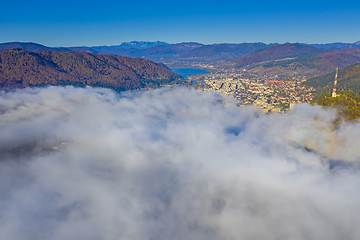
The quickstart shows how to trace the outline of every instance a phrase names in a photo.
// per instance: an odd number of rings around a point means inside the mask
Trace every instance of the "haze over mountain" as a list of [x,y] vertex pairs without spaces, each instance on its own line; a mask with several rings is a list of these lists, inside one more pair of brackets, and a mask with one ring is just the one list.
[[140,57],[152,60],[152,61],[163,62],[162,60],[167,59],[173,58],[174,57],[181,53],[203,46],[203,44],[192,42],[188,42],[186,43],[181,43],[165,45],[158,45],[153,47],[142,49],[136,49],[132,48],[128,49],[121,49],[115,50],[114,49],[113,54],[124,55],[135,57]]
[[141,53],[143,48],[144,49],[162,45],[169,45],[168,43],[164,42],[157,41],[155,42],[137,41],[133,41],[131,42],[126,42],[119,44],[121,45],[105,46],[95,46],[89,47],[85,46],[75,47],[70,47],[68,48],[72,51],[82,51],[99,54],[121,55],[135,57],[136,53],[139,52]]
[[0,87],[16,87],[56,85],[95,86],[111,88],[117,90],[121,90],[136,89],[148,86],[163,84],[181,77],[169,69],[162,65],[157,64],[149,60],[122,56],[93,54],[84,52],[55,52],[49,51],[33,52],[20,49],[0,50]]
[[311,46],[321,48],[336,48],[340,49],[355,48],[353,47],[359,48],[360,46],[360,41],[353,43],[340,43],[342,42],[334,43],[318,44],[310,44]]
[[143,41],[133,41],[129,42],[124,42],[119,45],[113,47],[131,48],[146,48],[153,47],[159,45],[169,45],[169,43],[158,41],[153,42]]

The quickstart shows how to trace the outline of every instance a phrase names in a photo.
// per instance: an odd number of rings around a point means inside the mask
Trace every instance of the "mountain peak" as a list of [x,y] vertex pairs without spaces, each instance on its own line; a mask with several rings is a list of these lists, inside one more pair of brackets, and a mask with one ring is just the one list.
[[117,46],[117,47],[124,48],[147,48],[159,45],[168,45],[168,43],[159,41],[152,42],[148,41],[133,41],[129,42],[124,42]]

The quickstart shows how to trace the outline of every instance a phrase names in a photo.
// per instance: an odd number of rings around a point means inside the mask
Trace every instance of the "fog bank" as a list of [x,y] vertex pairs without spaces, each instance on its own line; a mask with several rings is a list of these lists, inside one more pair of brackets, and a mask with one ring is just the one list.
[[118,94],[110,90],[97,88],[50,87],[46,88],[23,89],[12,92],[0,92],[0,239],[62,239],[72,240],[87,239],[162,240],[177,239],[181,240],[284,239],[327,239],[359,239],[360,187],[359,161],[360,157],[360,123],[344,124],[334,130],[332,122],[336,113],[316,106],[298,105],[291,114],[283,115],[264,115],[252,108],[237,108],[234,100],[210,92],[202,93],[184,88],[162,89],[140,92],[129,92]]

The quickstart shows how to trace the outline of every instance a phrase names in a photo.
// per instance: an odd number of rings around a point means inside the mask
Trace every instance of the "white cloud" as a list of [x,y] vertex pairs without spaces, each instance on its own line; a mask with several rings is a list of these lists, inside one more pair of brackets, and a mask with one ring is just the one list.
[[334,131],[332,123],[336,113],[313,106],[298,106],[293,113],[286,115],[261,115],[254,109],[237,109],[234,104],[224,108],[222,102],[234,101],[212,93],[200,93],[184,88],[166,89],[118,94],[106,89],[62,87],[51,87],[42,89],[26,89],[0,94],[0,239],[197,239],[360,239],[358,227],[360,207],[359,142],[360,124],[344,124]]

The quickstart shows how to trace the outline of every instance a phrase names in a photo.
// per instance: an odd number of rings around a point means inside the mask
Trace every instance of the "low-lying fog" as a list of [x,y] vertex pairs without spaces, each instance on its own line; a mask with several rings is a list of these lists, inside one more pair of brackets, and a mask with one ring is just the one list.
[[292,113],[285,115],[263,115],[253,108],[237,108],[234,100],[211,93],[200,93],[185,88],[165,89],[117,94],[110,90],[92,88],[50,87],[41,89],[24,89],[13,92],[0,92],[0,239],[23,239],[96,240],[101,239],[146,240],[211,240],[254,239],[279,240],[283,239],[302,240],[360,239],[360,175],[359,170],[360,148],[360,124],[342,124],[334,131],[332,122],[336,113],[316,106],[298,105]]

